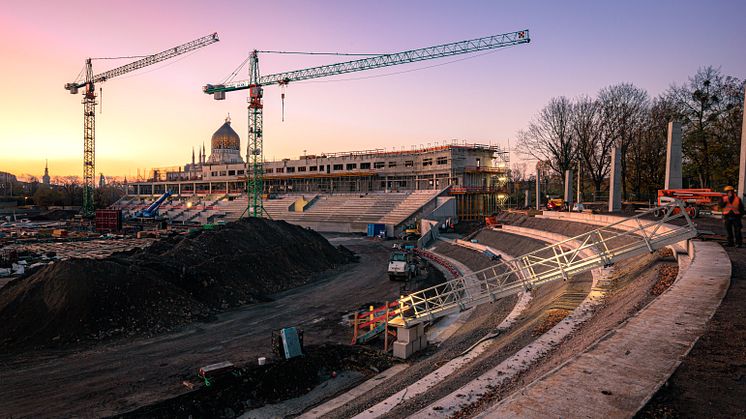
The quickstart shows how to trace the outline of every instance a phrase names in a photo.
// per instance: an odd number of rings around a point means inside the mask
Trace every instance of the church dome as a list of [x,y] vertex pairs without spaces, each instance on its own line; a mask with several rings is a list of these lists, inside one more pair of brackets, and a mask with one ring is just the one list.
[[230,116],[225,121],[225,123],[212,135],[211,144],[212,151],[219,150],[240,150],[240,139],[238,135],[231,127]]

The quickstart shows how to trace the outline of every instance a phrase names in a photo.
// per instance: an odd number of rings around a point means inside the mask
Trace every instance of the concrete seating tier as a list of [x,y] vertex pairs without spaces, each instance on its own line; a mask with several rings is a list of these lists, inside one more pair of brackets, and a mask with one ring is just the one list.
[[395,226],[404,222],[412,216],[416,212],[426,204],[437,196],[440,191],[426,190],[428,191],[416,191],[410,194],[397,206],[392,210],[383,216],[378,222],[382,224],[390,224]]
[[[388,223],[397,225],[409,218],[425,204],[437,196],[440,191],[419,191],[414,193],[410,192],[355,194],[316,195],[312,194],[291,194],[264,201],[264,208],[272,219],[283,220],[322,231],[365,232],[369,223]],[[239,218],[249,204],[245,195],[232,200],[221,200],[214,208],[225,213],[223,220],[232,221]],[[288,209],[300,197],[313,202],[302,212],[296,212]]]
[[[290,194],[263,201],[266,212],[272,219],[283,220],[322,231],[363,232],[367,230],[367,224],[376,223],[396,226],[408,220],[426,204],[436,197],[442,191],[429,190],[425,191],[355,194],[318,195],[314,194]],[[194,223],[204,224],[219,221],[235,221],[245,212],[248,205],[248,197],[244,195],[230,199],[224,194],[218,195],[203,195],[187,198],[172,197],[161,205],[160,214],[176,223]],[[112,208],[121,208],[126,216],[132,216],[152,203],[153,199],[131,198],[124,197],[118,201]],[[302,197],[308,201],[314,201],[302,212],[296,212],[289,209],[295,201]]]

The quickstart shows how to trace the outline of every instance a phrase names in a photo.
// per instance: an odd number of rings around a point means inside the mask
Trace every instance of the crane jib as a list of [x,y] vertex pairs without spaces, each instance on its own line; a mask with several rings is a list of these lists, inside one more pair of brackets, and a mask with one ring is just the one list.
[[[263,86],[293,82],[385,67],[469,53],[482,51],[522,44],[531,42],[528,29],[514,32],[452,43],[366,58],[362,59],[273,74],[260,77],[257,84]],[[247,89],[252,85],[250,81],[244,80],[226,84],[208,85],[203,87],[203,92],[209,94]]]

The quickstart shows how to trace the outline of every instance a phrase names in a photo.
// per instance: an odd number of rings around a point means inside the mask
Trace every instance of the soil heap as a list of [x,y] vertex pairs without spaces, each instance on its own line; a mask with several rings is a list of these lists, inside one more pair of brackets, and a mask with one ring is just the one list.
[[7,349],[52,346],[116,337],[135,336],[152,336],[193,321],[207,320],[216,313],[233,307],[269,299],[268,295],[310,282],[321,272],[352,260],[349,250],[335,248],[318,233],[281,221],[250,218],[217,228],[158,240],[147,248],[114,254],[104,260],[73,259],[51,264],[27,276],[13,281],[0,290],[0,348]]

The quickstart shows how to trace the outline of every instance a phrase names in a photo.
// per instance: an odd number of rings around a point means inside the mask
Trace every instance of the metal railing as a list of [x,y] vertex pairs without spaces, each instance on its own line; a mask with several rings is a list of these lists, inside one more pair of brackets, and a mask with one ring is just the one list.
[[[434,319],[515,294],[558,279],[567,279],[571,276],[597,268],[610,266],[617,262],[639,255],[652,252],[669,245],[695,237],[697,233],[694,225],[684,209],[684,203],[677,201],[559,242],[516,258],[502,261],[493,266],[402,297],[399,301],[400,316],[392,320],[392,324],[408,326]],[[657,219],[651,217],[656,210],[661,210],[664,215]],[[668,224],[675,219],[682,219],[686,222],[682,225]]]

